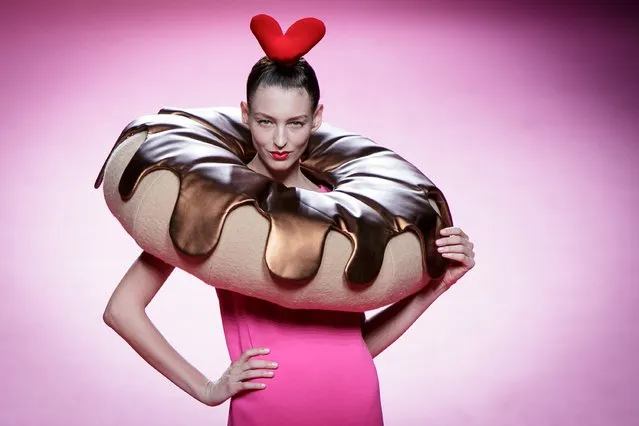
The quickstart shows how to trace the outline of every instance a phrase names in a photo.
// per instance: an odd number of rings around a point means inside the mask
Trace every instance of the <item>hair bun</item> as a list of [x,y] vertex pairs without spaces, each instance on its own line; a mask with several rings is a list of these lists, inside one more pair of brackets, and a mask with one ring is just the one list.
[[287,31],[283,33],[280,25],[273,17],[264,14],[260,14],[253,17],[250,24],[251,30],[268,58],[275,62],[288,65],[292,65],[300,58],[311,50],[324,36],[326,32],[325,24],[320,20],[312,17],[300,19],[290,26]]

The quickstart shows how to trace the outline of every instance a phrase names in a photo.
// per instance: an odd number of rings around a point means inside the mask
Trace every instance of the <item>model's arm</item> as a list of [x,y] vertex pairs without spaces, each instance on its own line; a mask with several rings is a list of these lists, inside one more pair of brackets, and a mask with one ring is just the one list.
[[449,268],[441,279],[417,293],[394,304],[381,311],[371,318],[362,323],[362,334],[372,356],[376,357],[405,333],[408,329],[432,303],[474,266],[474,244],[469,241],[468,237],[460,228],[452,227],[441,230],[443,237],[437,241],[438,249],[442,256],[454,261],[453,265]]
[[362,334],[372,356],[376,357],[405,333],[408,329],[422,314],[443,292],[441,288],[439,287],[433,289],[425,290],[402,300],[388,307],[365,321],[362,328]]
[[172,272],[174,268],[144,251],[132,265],[122,279],[112,295],[103,314],[104,321],[117,333],[148,363],[172,382],[193,397],[200,400],[208,380],[204,375],[185,360],[166,340],[150,320],[147,315],[145,309]]
[[237,393],[248,390],[260,390],[266,387],[264,383],[249,381],[252,379],[273,377],[278,364],[263,360],[254,360],[256,356],[268,354],[269,350],[265,348],[250,348],[232,363],[217,381],[213,382],[184,359],[166,340],[146,315],[145,309],[175,268],[144,251],[127,272],[115,290],[108,303],[103,316],[105,323],[118,333],[149,364],[168,379],[187,393],[206,405],[213,406],[219,405]]

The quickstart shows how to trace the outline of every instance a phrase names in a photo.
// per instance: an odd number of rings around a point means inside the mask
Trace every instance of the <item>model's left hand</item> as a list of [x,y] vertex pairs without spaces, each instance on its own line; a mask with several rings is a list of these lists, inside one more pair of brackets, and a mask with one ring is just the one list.
[[475,266],[474,258],[475,254],[473,250],[474,244],[470,241],[468,236],[458,227],[449,227],[441,230],[442,238],[436,240],[439,253],[444,257],[453,260],[441,280],[440,284],[444,291],[454,284],[471,269]]

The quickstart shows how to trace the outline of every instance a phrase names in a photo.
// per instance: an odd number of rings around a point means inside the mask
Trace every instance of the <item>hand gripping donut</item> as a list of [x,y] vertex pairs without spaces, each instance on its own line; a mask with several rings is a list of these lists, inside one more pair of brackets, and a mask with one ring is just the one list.
[[296,188],[288,188],[246,167],[255,154],[249,131],[242,122],[239,108],[164,109],[157,114],[140,117],[124,129],[107,159],[95,183],[95,189],[102,184],[108,208],[142,249],[214,286],[259,298],[290,308],[365,311],[391,304],[417,291],[443,274],[449,262],[438,253],[434,242],[441,228],[452,226],[452,219],[443,193],[414,166],[393,152],[366,138],[323,124],[311,138],[300,165],[308,177],[333,187],[333,192],[322,193]]

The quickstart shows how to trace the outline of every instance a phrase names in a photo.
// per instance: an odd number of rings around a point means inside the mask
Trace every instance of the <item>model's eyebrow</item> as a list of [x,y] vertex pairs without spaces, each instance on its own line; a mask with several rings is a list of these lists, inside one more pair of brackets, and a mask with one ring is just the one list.
[[[300,115],[288,119],[287,121],[305,120],[309,118],[308,117],[307,115]],[[261,117],[269,119],[273,121],[277,121],[276,119],[266,114],[257,112],[256,111],[255,116],[261,116]]]

